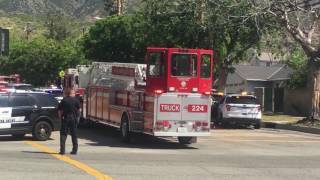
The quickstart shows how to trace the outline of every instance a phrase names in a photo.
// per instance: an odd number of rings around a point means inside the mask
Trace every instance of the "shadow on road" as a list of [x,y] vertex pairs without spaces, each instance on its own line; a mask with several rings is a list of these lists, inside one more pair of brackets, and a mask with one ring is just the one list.
[[[31,135],[27,135],[23,137],[20,138],[14,137],[10,135],[1,135],[0,138],[0,142],[4,142],[5,141],[9,142],[18,141],[16,142],[23,141],[36,141]],[[54,139],[51,138],[48,139],[49,141]]]
[[20,151],[23,153],[37,154],[46,154],[55,155],[53,154],[59,155],[59,153],[52,153],[37,151]]
[[31,141],[34,139],[30,136],[26,136],[22,138],[17,138],[10,135],[3,135],[5,136],[0,136],[0,142],[5,141]]
[[120,132],[114,128],[108,127],[100,124],[96,124],[91,128],[78,128],[78,138],[83,139],[90,141],[91,142],[85,143],[92,146],[101,146],[118,147],[129,148],[152,149],[198,149],[191,146],[179,144],[176,139],[172,138],[159,138],[147,135],[141,134],[134,134],[132,138],[131,143],[127,143],[123,142],[120,136]]

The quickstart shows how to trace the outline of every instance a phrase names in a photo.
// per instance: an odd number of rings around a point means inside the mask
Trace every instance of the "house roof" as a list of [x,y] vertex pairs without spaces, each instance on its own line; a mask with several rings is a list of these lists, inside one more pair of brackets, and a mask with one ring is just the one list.
[[286,80],[290,78],[290,74],[292,74],[293,70],[286,65],[281,65],[268,67],[262,66],[241,65],[240,65],[236,65],[234,66],[235,70],[235,73],[239,74],[243,79],[254,81],[267,81],[282,80]]

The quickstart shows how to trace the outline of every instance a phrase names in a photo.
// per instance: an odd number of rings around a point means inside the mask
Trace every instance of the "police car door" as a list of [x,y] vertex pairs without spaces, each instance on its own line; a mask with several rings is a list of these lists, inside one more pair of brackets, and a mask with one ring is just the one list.
[[0,94],[0,131],[5,130],[11,128],[11,121],[10,123],[12,109],[13,108],[9,107],[9,101],[8,94]]
[[32,126],[32,120],[35,119],[36,114],[38,110],[38,108],[35,104],[35,102],[33,98],[26,94],[14,94],[9,96],[9,104],[12,108],[12,126],[15,127],[20,127],[31,128]]

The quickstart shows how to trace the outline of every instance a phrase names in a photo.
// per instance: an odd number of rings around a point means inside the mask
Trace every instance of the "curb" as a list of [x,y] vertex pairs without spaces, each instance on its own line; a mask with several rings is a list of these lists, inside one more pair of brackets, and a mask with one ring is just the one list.
[[262,127],[267,128],[281,129],[288,130],[296,131],[301,132],[315,134],[320,134],[320,130],[319,128],[305,127],[297,126],[293,126],[289,124],[280,124],[269,122],[264,122],[262,125]]

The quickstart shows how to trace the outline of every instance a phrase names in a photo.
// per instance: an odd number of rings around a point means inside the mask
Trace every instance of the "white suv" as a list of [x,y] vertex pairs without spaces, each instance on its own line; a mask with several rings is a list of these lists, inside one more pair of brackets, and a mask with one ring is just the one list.
[[218,123],[227,124],[245,125],[249,126],[253,125],[258,130],[261,126],[261,106],[258,104],[255,96],[249,95],[231,94],[233,95],[227,95],[219,102],[218,115]]

